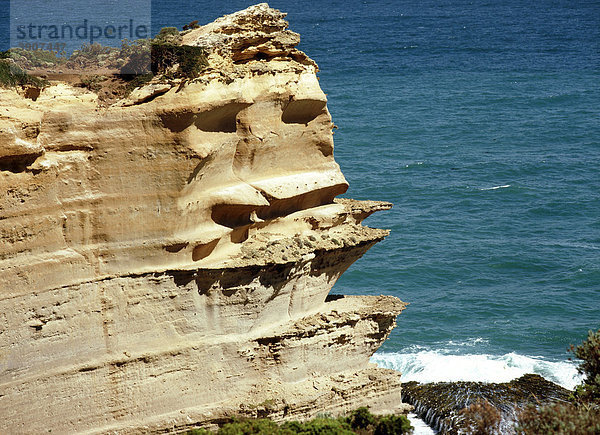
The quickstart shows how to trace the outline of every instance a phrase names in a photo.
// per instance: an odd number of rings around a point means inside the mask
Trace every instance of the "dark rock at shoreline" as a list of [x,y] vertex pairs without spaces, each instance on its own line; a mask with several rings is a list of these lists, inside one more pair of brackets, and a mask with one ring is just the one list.
[[415,413],[434,429],[442,433],[457,434],[464,426],[464,418],[459,412],[480,400],[486,400],[502,414],[502,433],[510,433],[514,432],[512,428],[519,410],[530,404],[542,405],[557,402],[567,402],[570,391],[535,374],[527,374],[517,379],[506,383],[460,382],[448,382],[421,384],[416,382],[410,382],[403,384],[403,401],[415,406]]

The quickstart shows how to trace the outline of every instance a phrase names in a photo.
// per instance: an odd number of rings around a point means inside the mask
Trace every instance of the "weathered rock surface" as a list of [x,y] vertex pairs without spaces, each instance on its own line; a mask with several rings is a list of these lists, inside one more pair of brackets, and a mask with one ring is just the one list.
[[0,432],[144,432],[216,423],[234,414],[269,415],[279,419],[308,417],[323,411],[337,413],[368,403],[376,410],[397,410],[400,404],[400,374],[369,365],[369,357],[387,337],[405,304],[394,297],[326,297],[339,276],[388,232],[361,226],[361,221],[375,211],[389,209],[390,203],[333,199],[347,189],[347,183],[333,157],[332,121],[316,77],[316,64],[295,47],[300,37],[287,29],[283,14],[262,3],[183,35],[183,42],[207,49],[210,66],[196,80],[152,82],[106,109],[98,106],[98,95],[60,82],[46,88],[33,100],[12,90],[0,90],[0,402]]
[[441,433],[454,434],[465,433],[464,422],[464,416],[461,411],[479,401],[486,401],[500,412],[501,418],[502,433],[510,434],[515,432],[514,427],[519,410],[523,409],[528,405],[544,405],[557,402],[567,402],[570,391],[535,374],[527,374],[519,378],[505,383],[461,382],[445,382],[421,384],[414,382],[404,384],[403,399],[415,407],[415,412],[432,427]]

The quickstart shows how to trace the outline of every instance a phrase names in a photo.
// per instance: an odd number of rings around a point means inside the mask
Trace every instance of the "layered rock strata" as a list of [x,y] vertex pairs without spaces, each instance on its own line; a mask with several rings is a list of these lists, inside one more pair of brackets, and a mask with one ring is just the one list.
[[392,411],[401,407],[399,373],[369,366],[369,357],[388,336],[405,304],[394,297],[327,297],[338,276],[389,232],[360,225],[371,213],[391,207],[383,202],[336,199],[348,186],[333,157],[332,121],[316,76],[316,64],[295,47],[300,37],[287,29],[283,14],[262,3],[182,35],[183,43],[205,48],[210,65],[196,80],[155,80],[108,108],[98,107],[98,95],[60,82],[42,90],[35,100],[13,90],[0,90],[0,328],[0,432],[147,432],[217,423],[233,415],[270,415],[278,419],[310,417],[321,411],[337,413],[365,404]]
[[470,406],[479,403],[486,403],[497,411],[499,427],[502,434],[514,434],[519,414],[528,406],[547,405],[557,403],[568,403],[571,392],[566,389],[535,374],[526,374],[521,377],[505,383],[465,382],[467,381],[420,384],[416,382],[409,382],[404,384],[404,399],[415,407],[415,413],[439,433],[446,434],[455,434],[468,433],[465,413]]

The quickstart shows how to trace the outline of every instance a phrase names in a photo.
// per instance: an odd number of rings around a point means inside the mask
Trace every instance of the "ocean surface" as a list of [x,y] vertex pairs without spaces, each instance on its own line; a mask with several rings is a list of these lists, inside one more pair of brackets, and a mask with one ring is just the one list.
[[[582,342],[589,329],[600,329],[600,2],[596,1],[394,1],[333,1],[323,2],[270,1],[270,5],[289,13],[290,28],[303,36],[300,47],[321,66],[319,75],[335,124],[335,156],[350,184],[348,197],[391,201],[395,208],[369,217],[368,225],[392,230],[390,237],[372,249],[340,278],[333,291],[342,294],[392,294],[411,304],[398,319],[398,327],[372,361],[401,370],[407,380],[473,380],[506,381],[532,371],[570,388],[579,381],[567,347]],[[205,22],[253,3],[240,1],[180,2],[188,7],[168,8],[152,14],[154,26],[181,25],[197,18]]]
[[[391,235],[357,262],[335,285],[335,294],[392,294],[411,304],[398,319],[398,327],[372,361],[401,370],[408,381],[467,380],[504,381],[532,371],[570,388],[579,382],[574,363],[569,361],[568,345],[581,343],[590,329],[600,328],[600,1],[541,1],[519,0],[471,1],[405,0],[303,2],[283,0],[269,4],[289,13],[290,28],[303,36],[300,47],[320,65],[319,78],[335,123],[335,156],[350,184],[346,197],[391,201],[395,208],[370,217],[366,224],[392,230]],[[203,23],[253,4],[249,1],[175,0],[152,3],[152,25],[154,34],[163,26],[181,26],[195,19]],[[0,23],[7,15],[0,10]],[[55,9],[40,13],[57,14]]]

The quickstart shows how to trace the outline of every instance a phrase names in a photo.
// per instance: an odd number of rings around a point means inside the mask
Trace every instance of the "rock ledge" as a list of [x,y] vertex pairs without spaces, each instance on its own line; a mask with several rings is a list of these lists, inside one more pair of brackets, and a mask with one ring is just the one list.
[[41,91],[35,101],[11,90],[0,90],[0,191],[6,192],[0,204],[0,433],[103,432],[143,433],[214,425],[234,415],[269,415],[276,419],[307,418],[321,412],[341,413],[365,404],[376,410],[406,412],[400,400],[400,374],[369,365],[369,358],[389,334],[405,304],[391,296],[333,297],[327,294],[341,274],[389,231],[364,227],[361,222],[373,212],[391,208],[389,203],[335,198],[347,190],[347,183],[333,157],[332,121],[316,76],[316,64],[295,48],[299,36],[288,30],[283,14],[262,3],[182,35],[184,43],[208,48],[210,66],[200,78],[172,85],[152,83],[136,91],[128,100],[99,109],[97,94],[59,82]]

